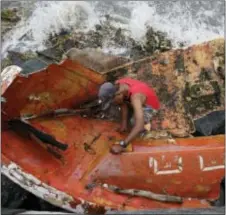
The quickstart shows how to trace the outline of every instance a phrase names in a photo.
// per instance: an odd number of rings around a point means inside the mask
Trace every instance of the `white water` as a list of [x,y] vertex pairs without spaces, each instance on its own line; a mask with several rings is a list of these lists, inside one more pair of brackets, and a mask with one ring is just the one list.
[[[126,29],[129,34],[138,41],[143,42],[147,26],[151,26],[156,30],[164,31],[172,41],[175,48],[180,42],[184,42],[187,46],[217,38],[224,37],[224,1],[196,1],[179,1],[171,0],[173,1],[120,2],[106,2],[58,1],[40,1],[32,4],[32,6],[24,3],[25,8],[29,6],[33,9],[30,17],[24,17],[22,21],[16,25],[12,31],[5,35],[2,47],[2,57],[6,54],[8,50],[16,50],[20,51],[33,50],[41,50],[45,48],[46,41],[51,34],[59,33],[62,28],[69,29],[87,31],[91,29],[102,20],[105,14],[109,14],[114,17],[113,25]],[[124,46],[116,50],[115,47],[109,47],[106,45],[102,51],[112,51],[116,54],[125,50]],[[22,38],[25,34],[30,35]]]

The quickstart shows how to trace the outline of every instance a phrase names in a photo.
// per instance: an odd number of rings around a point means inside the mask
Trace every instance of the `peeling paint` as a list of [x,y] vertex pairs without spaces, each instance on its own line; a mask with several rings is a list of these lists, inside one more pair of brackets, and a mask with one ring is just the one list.
[[10,86],[13,81],[16,77],[22,70],[22,68],[18,66],[14,65],[10,66],[9,66],[4,69],[1,73],[1,93],[3,94],[8,87],[9,86]]
[[[176,190],[179,194],[185,187],[189,191],[187,195],[195,196],[195,187],[199,178],[197,177],[204,177],[210,180],[205,180],[203,186],[209,186],[211,190],[210,195],[205,194],[205,198],[216,197],[218,186],[211,186],[210,182],[213,178],[217,178],[218,184],[223,174],[224,164],[219,160],[218,155],[223,155],[223,140],[216,137],[208,137],[196,138],[176,139],[177,146],[173,146],[173,142],[169,139],[160,141],[154,140],[147,141],[147,146],[140,146],[139,143],[143,144],[142,140],[134,144],[134,153],[125,153],[119,156],[106,155],[106,160],[112,160],[108,163],[101,160],[107,153],[109,149],[106,142],[107,135],[111,133],[106,132],[103,139],[97,144],[95,144],[98,157],[94,161],[88,153],[83,154],[78,145],[83,146],[84,136],[80,135],[80,131],[76,130],[75,135],[69,135],[72,130],[73,125],[78,125],[87,132],[95,130],[92,120],[86,121],[81,118],[78,122],[74,123],[70,122],[65,126],[61,125],[55,120],[48,125],[44,122],[39,124],[44,129],[48,129],[48,133],[54,134],[59,139],[69,142],[76,139],[76,143],[63,155],[67,158],[66,163],[71,164],[72,158],[81,156],[84,161],[79,160],[75,170],[73,168],[71,177],[74,180],[81,179],[84,181],[89,178],[91,170],[95,167],[95,171],[92,175],[92,177],[108,179],[126,185],[131,185],[152,187],[163,184],[166,189],[171,190]],[[13,101],[6,105],[6,113],[10,113],[10,117],[19,116],[19,113],[24,113],[38,114],[43,111],[66,105],[67,108],[82,103],[87,94],[90,100],[95,96],[98,85],[102,83],[105,79],[95,73],[76,66],[76,65],[66,61],[64,64],[59,66],[55,64],[51,65],[47,70],[40,72],[39,76],[30,75],[28,80],[20,77],[16,79],[16,83],[7,89],[7,82],[1,87],[7,90],[8,95],[7,99]],[[2,166],[2,172],[13,181],[25,189],[43,199],[53,204],[74,212],[81,213],[97,208],[106,209],[106,207],[99,207],[100,202],[92,203],[88,202],[76,196],[74,198],[66,193],[57,190],[43,183],[33,176],[26,173],[18,166],[14,163],[8,164],[8,162]],[[187,124],[191,122],[183,118],[189,114],[184,112],[182,96],[178,96],[175,100],[177,104],[172,103],[165,107],[165,112],[160,112],[161,117],[158,121],[153,120],[152,128],[157,130],[152,132],[149,138],[171,138],[171,135],[177,133],[177,136],[184,137],[194,128]],[[162,86],[157,90],[161,98],[173,100],[174,92],[170,89],[178,85],[178,93],[181,86],[184,87],[183,77],[188,77],[189,86],[193,86],[195,78],[192,65],[188,64],[189,68],[184,73],[180,73],[182,81],[177,83],[178,77],[172,76],[174,67],[170,68],[171,64],[164,66],[170,69],[162,70],[163,66],[158,67],[154,64],[150,64],[153,70],[151,81],[157,86]],[[15,91],[14,86],[22,87],[28,83],[33,83],[31,90],[17,95],[17,101],[14,100]],[[174,178],[167,175],[173,175],[178,180],[191,176],[189,180],[183,180],[182,186],[165,184],[171,181],[164,178]],[[83,79],[88,79],[90,83],[85,90],[79,81],[80,76],[70,74],[74,72],[82,76]],[[146,204],[140,200],[131,204],[137,208],[147,207],[152,206],[151,202]],[[75,81],[75,86],[67,88],[69,82],[65,81],[64,85],[57,85],[66,77]],[[4,153],[10,159],[11,152],[8,144],[7,135],[5,135],[4,145],[6,150]],[[204,94],[208,94],[214,86],[218,87],[218,82],[212,82],[216,85],[204,85]],[[203,48],[202,52],[198,52],[197,63],[201,62],[203,67],[206,63],[202,58]],[[32,99],[41,102],[28,102],[27,99],[33,93],[36,92]],[[179,70],[183,71],[182,58],[178,62]],[[145,185],[146,179],[150,177],[153,181],[152,184]],[[48,80],[47,89],[42,82],[39,86],[40,80]],[[101,196],[100,203],[105,194],[99,190],[97,196]],[[137,179],[142,177],[144,184],[137,183]],[[170,132],[164,130],[158,133],[158,129],[163,128],[162,122],[165,130],[170,129]],[[76,189],[77,182],[69,184]],[[217,163],[211,163],[210,154],[212,159],[216,159]],[[55,71],[59,71],[60,77],[55,76]],[[108,197],[109,192],[106,196],[107,200],[117,201]],[[188,98],[192,101],[194,98],[189,93]],[[13,103],[18,103],[21,107],[16,108]],[[63,170],[75,167],[67,165]],[[169,54],[169,61],[174,63],[173,59]],[[86,124],[92,124],[92,127],[88,126],[84,129]],[[67,191],[70,186],[66,183]],[[184,56],[186,61],[187,56],[185,52]],[[211,174],[213,170],[217,174]],[[202,186],[197,189],[203,190]],[[47,73],[50,75],[45,79]],[[52,171],[51,168],[45,171]],[[200,108],[196,107],[196,112]],[[12,137],[12,141],[17,142]],[[99,147],[102,143],[104,147]],[[132,181],[132,176],[136,179]],[[61,173],[60,170],[56,177]],[[77,150],[73,150],[75,146]],[[166,162],[170,159],[170,163]],[[47,79],[51,77],[54,79]]]
[[36,95],[32,94],[28,97],[29,101],[40,101],[41,98],[38,96],[34,96]]
[[6,99],[5,98],[1,96],[1,102],[6,103]]
[[[46,184],[41,182],[40,180],[33,176],[24,172],[18,165],[12,162],[7,166],[2,164],[1,172],[11,180],[26,190],[30,192],[40,198],[45,200],[54,205],[65,209],[69,211],[74,212],[81,214],[81,213],[84,214],[87,210],[91,210],[96,208],[100,208],[99,206],[93,203],[85,201],[86,200],[80,199],[76,200],[71,196],[50,186]],[[76,205],[73,204],[73,208],[70,202],[81,202]],[[110,207],[102,207],[103,209],[102,210],[108,211]]]
[[15,76],[21,72],[22,70],[22,68],[18,66],[14,65],[10,66],[9,66],[4,69],[1,74],[1,76],[2,82],[7,81],[8,81],[9,85],[11,84]]

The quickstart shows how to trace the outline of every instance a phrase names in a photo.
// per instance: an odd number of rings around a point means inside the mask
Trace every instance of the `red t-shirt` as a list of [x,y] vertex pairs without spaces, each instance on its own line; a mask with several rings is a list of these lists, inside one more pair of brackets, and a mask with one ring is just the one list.
[[124,78],[117,80],[116,83],[121,84],[125,84],[129,85],[129,97],[133,95],[133,94],[140,93],[145,95],[146,97],[146,105],[150,106],[154,109],[159,109],[160,107],[160,103],[158,98],[154,90],[145,83],[138,80],[133,79],[129,78]]

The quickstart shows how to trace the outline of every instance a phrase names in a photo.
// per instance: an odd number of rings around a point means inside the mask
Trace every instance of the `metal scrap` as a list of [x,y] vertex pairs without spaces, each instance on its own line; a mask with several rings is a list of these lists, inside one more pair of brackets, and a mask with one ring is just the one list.
[[102,134],[98,134],[98,135],[94,137],[92,141],[91,140],[90,144],[84,143],[84,150],[91,154],[96,154],[95,150],[90,146],[94,145],[92,144],[96,142],[95,141],[99,139],[101,135]]

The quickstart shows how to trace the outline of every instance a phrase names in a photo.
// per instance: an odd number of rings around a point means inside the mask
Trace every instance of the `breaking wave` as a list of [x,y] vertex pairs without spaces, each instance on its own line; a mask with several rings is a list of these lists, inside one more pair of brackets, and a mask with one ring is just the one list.
[[[30,10],[29,15],[24,15],[19,23],[9,32],[3,37],[2,52],[2,57],[6,54],[8,50],[24,51],[31,50],[41,50],[45,48],[48,41],[49,36],[57,34],[63,29],[76,31],[79,30],[85,32],[94,28],[96,24],[100,24],[108,13],[111,17],[111,23],[116,27],[120,27],[126,31],[126,33],[136,40],[142,42],[148,26],[151,26],[154,30],[158,30],[166,33],[168,37],[172,40],[173,46],[176,47],[182,42],[187,46],[209,40],[224,36],[224,1],[221,0],[209,1],[204,0],[200,1],[187,1],[183,0],[160,1],[154,0],[152,1],[136,1],[126,2],[122,1],[110,2],[100,1],[96,2],[80,1],[40,1],[23,3],[24,9]],[[114,50],[114,53],[125,51],[123,46],[120,49]],[[103,47],[104,51],[114,49],[114,47]]]

